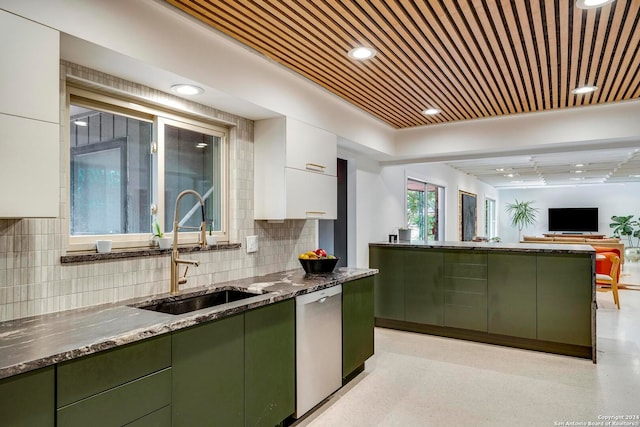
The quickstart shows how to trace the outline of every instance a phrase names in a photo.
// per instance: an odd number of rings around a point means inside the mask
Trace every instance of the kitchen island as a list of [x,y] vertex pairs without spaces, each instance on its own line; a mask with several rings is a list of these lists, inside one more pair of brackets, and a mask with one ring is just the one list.
[[413,241],[396,243],[370,243],[369,248],[369,266],[380,270],[375,279],[375,322],[377,326],[587,358],[596,362],[595,317],[595,250],[587,245],[514,244],[473,242],[429,242]]
[[[106,425],[203,425],[210,424],[234,426],[279,424],[294,413],[295,395],[295,297],[342,284],[342,321],[343,339],[350,342],[343,346],[343,381],[347,381],[363,369],[365,360],[373,354],[373,277],[378,271],[371,269],[341,268],[330,274],[307,275],[300,269],[222,283],[205,288],[184,290],[181,296],[161,295],[106,305],[39,316],[0,323],[0,410],[7,425],[39,426]],[[247,298],[176,315],[147,310],[138,307],[189,295],[203,295],[219,291],[250,293]]]

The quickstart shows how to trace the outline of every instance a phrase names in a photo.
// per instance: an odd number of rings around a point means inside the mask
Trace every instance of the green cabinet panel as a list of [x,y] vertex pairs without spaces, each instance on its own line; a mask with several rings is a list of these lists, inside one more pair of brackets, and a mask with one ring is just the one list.
[[171,366],[171,337],[167,334],[77,359],[61,363],[57,367],[57,406],[61,407],[149,374]]
[[58,409],[57,414],[57,426],[62,427],[76,426],[80,427],[87,426],[119,426],[135,421],[156,410],[171,404],[171,367],[166,369],[79,401]]
[[343,378],[347,377],[365,362],[374,352],[374,276],[343,283],[342,304],[342,317],[343,333],[342,337],[343,349]]
[[563,254],[559,255],[547,254],[539,254],[537,265],[537,339],[542,340],[587,346],[591,346],[591,310],[593,287],[593,279],[592,262],[590,254]]
[[275,426],[294,413],[295,409],[295,299],[284,301],[245,312],[245,426]]
[[171,407],[172,406],[168,405],[145,416],[125,425],[128,427],[171,427]]
[[375,277],[375,316],[382,318],[400,320],[404,320],[405,297],[404,284],[404,260],[406,249],[401,248],[379,247],[369,247],[369,253],[370,267],[379,269],[379,273]]
[[487,332],[487,252],[469,252],[449,251],[444,253],[444,286],[445,290],[444,305],[444,326]]
[[405,249],[405,279],[404,283],[405,293],[405,321],[441,326],[444,326],[444,278],[443,274],[444,262],[444,255],[443,251],[412,249]]
[[0,425],[7,427],[47,427],[55,425],[55,370],[52,366],[0,380]]
[[499,253],[489,252],[488,257],[488,332],[496,334],[527,338],[536,339],[536,284],[537,278],[536,274],[537,258],[536,254],[516,253]]
[[234,316],[196,326],[185,330],[178,331],[172,334],[172,360],[173,372],[172,395],[172,426],[218,426],[231,427],[244,425],[244,314]]

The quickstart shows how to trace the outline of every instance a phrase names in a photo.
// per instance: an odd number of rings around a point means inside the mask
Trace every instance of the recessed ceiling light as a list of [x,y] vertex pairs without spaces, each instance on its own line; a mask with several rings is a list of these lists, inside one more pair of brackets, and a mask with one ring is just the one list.
[[605,5],[614,1],[615,0],[577,0],[576,3],[576,7],[580,8],[581,9],[591,9],[601,7]]
[[579,164],[575,164],[575,167],[582,167],[585,165],[580,163]]
[[177,84],[172,86],[171,85],[171,90],[176,93],[183,95],[195,95],[203,93],[205,91],[200,87],[188,84]]
[[574,171],[574,173],[579,174],[585,172],[582,170],[578,170]]
[[348,52],[348,56],[353,59],[360,60],[364,60],[369,59],[375,56],[377,52],[374,48],[367,47],[361,46],[363,47],[357,47],[352,49]]
[[76,120],[72,123],[75,124],[77,126],[85,127],[89,125],[88,124],[86,121],[80,120]]
[[495,169],[497,172],[503,172],[506,170],[503,168],[499,168]]
[[570,180],[575,181],[579,181],[585,179],[581,177],[577,177],[575,178],[570,178]]
[[427,115],[435,115],[440,113],[441,111],[441,110],[437,108],[432,107],[422,111],[422,114]]
[[598,89],[597,86],[592,86],[586,85],[588,86],[584,86],[573,89],[572,92],[574,94],[585,94],[593,92],[597,90]]

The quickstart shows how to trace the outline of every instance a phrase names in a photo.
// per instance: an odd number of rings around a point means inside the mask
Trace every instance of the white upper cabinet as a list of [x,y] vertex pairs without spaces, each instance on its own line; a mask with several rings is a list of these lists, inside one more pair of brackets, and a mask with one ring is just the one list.
[[55,123],[59,123],[59,33],[55,30],[0,10],[0,37],[3,41],[0,45],[0,94],[0,113]]
[[337,137],[331,133],[290,118],[275,118],[255,122],[254,161],[254,218],[268,220],[297,219],[308,219],[312,218],[333,219],[337,218]]
[[286,167],[320,173],[332,176],[336,176],[337,170],[337,137],[329,132],[289,118],[278,119],[282,123],[286,122],[286,126],[284,126],[286,146]]
[[2,59],[0,65],[0,144],[0,218],[59,217],[60,197],[60,139],[59,112],[60,106],[59,83],[59,33],[52,29],[0,10],[0,54]]

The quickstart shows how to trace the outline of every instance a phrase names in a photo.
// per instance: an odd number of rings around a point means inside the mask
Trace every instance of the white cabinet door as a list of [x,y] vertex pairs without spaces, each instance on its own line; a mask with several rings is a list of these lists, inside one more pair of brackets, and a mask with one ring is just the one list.
[[293,219],[337,219],[337,177],[298,170],[296,169],[286,168],[285,172],[286,190],[286,218]]
[[337,219],[337,137],[328,132],[289,118],[275,118],[255,122],[254,161],[254,219],[260,220],[307,219]]
[[337,172],[337,137],[329,132],[289,118],[286,118],[286,166],[292,168],[311,171],[328,175],[336,176]]
[[59,124],[0,114],[0,197],[2,201],[0,205],[0,217],[7,218],[48,217],[58,217],[60,193],[59,176],[60,159],[59,150]]
[[3,41],[0,45],[0,94],[0,113],[51,122],[59,124],[59,33],[52,29],[0,10],[0,37]]

